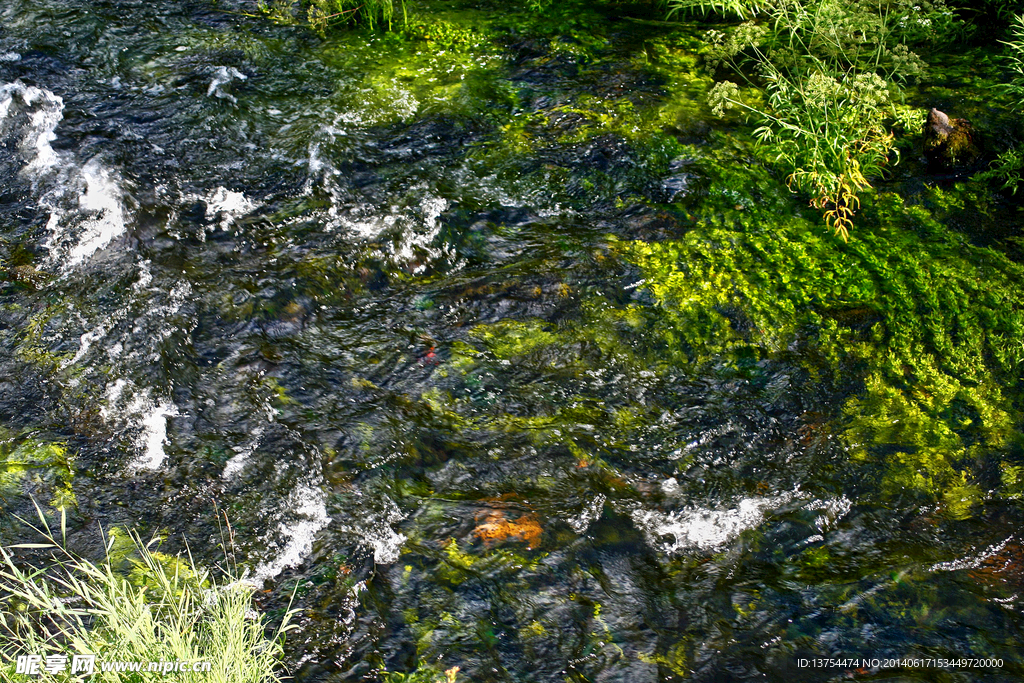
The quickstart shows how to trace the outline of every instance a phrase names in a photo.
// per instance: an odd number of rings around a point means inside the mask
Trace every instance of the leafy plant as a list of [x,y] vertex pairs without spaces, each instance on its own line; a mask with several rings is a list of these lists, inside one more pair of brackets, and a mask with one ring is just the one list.
[[758,116],[763,124],[753,132],[763,144],[773,162],[788,171],[787,185],[811,196],[810,204],[823,212],[827,224],[846,240],[853,225],[853,217],[860,204],[858,194],[871,188],[869,178],[880,176],[895,150],[893,134],[883,125],[884,115],[880,108],[888,102],[887,83],[875,74],[858,74],[839,79],[821,70],[800,81],[792,81],[776,69],[766,77],[770,108],[767,112],[747,105],[734,97],[739,88],[719,85],[711,94],[711,102],[720,111],[728,104],[739,105]]
[[747,0],[673,0],[669,4],[669,16],[673,16],[679,13],[699,13],[705,15],[712,13],[724,15],[734,15],[744,19],[758,13],[765,3]]
[[[306,25],[324,38],[329,28],[348,23],[364,23],[371,29],[385,25],[391,29],[396,13],[396,0],[297,0],[259,0],[258,9],[262,15],[278,24],[287,25]],[[407,19],[404,0],[398,0],[397,4],[402,16],[403,24]]]
[[[862,193],[871,189],[871,180],[881,175],[896,155],[895,140],[889,124],[899,116],[897,107],[902,95],[901,83],[920,74],[924,64],[907,43],[927,39],[929,29],[953,16],[942,2],[911,6],[906,2],[875,2],[776,0],[763,3],[727,3],[736,16],[758,16],[727,31],[712,30],[707,33],[707,62],[713,68],[728,68],[745,82],[753,96],[745,100],[737,83],[723,80],[709,92],[709,104],[718,116],[734,106],[745,110],[760,123],[754,132],[769,160],[786,173],[790,188],[810,196],[810,204],[823,212],[826,224],[847,240]],[[710,10],[719,4],[678,0],[673,8],[702,6]]]
[[[1017,109],[1024,109],[1024,15],[1015,15],[1012,19],[1010,30],[1011,39],[1003,42],[1007,49],[1006,63],[1013,76],[1010,81],[1002,86],[1015,102]],[[1016,195],[1024,170],[1024,149],[1019,145],[1014,145],[998,155],[987,170],[977,175],[976,179],[980,181],[994,181],[1000,184],[1000,189],[1009,190]]]

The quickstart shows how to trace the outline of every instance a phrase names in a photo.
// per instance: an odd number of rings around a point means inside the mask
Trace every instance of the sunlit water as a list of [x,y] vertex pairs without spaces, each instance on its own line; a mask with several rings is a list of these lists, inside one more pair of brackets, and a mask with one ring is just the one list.
[[[655,207],[691,192],[685,165],[652,174],[622,136],[536,140],[510,149],[501,131],[514,118],[619,87],[609,75],[578,77],[579,65],[544,52],[551,46],[482,43],[458,59],[356,33],[325,43],[300,30],[275,28],[204,3],[8,1],[0,10],[0,229],[31,257],[37,284],[3,291],[0,418],[11,427],[66,441],[77,457],[73,522],[87,550],[99,523],[162,531],[211,562],[218,561],[225,518],[233,528],[235,557],[265,589],[260,605],[277,616],[297,582],[301,629],[289,642],[289,662],[299,681],[361,680],[377,671],[456,666],[472,681],[838,680],[846,675],[941,680],[927,671],[798,670],[797,658],[817,656],[998,656],[1017,663],[1022,579],[1018,510],[1012,506],[952,525],[924,509],[871,503],[871,470],[846,467],[843,447],[821,420],[838,404],[792,361],[761,362],[743,375],[655,372],[636,361],[655,348],[653,337],[624,334],[622,355],[581,343],[506,355],[485,343],[481,326],[536,321],[535,335],[587,325],[583,307],[648,302],[635,268],[609,255],[608,238],[661,239],[682,228]],[[664,97],[638,70],[631,51],[648,28],[628,25],[610,33],[608,52],[640,99]],[[944,673],[942,680],[1010,679],[1014,670]],[[815,548],[828,548],[828,565],[815,564]],[[614,425],[633,413],[639,425]]]

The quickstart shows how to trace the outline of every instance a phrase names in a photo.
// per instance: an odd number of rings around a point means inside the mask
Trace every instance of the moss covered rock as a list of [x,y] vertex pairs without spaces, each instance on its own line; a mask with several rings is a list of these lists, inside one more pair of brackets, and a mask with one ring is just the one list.
[[966,119],[956,118],[952,119],[934,107],[929,113],[924,128],[924,151],[929,163],[936,167],[945,168],[959,168],[972,165],[978,161],[982,152],[981,137]]

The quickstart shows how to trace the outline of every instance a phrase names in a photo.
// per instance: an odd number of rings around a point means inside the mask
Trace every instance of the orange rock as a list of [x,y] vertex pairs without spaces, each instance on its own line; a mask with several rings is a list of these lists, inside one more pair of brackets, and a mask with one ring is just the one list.
[[543,531],[534,513],[524,515],[514,520],[507,519],[503,510],[491,510],[482,518],[471,534],[481,540],[486,547],[490,548],[499,543],[513,541],[526,543],[528,548],[532,550],[539,546]]

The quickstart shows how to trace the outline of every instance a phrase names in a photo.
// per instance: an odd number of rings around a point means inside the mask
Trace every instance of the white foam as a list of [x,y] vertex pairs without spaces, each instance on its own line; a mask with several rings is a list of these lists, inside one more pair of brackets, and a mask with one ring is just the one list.
[[0,53],[0,62],[13,62],[20,61],[22,57],[19,53],[11,51],[8,52]]
[[94,329],[83,333],[80,337],[80,346],[74,357],[69,360],[65,360],[61,365],[62,369],[77,362],[87,354],[93,344],[97,341],[101,339],[107,334],[108,330],[103,324]]
[[[766,512],[786,502],[791,496],[778,496],[765,498],[749,498],[741,500],[735,507],[727,509],[715,509],[692,507],[670,513],[641,509],[634,510],[631,514],[633,521],[644,534],[651,545],[669,554],[678,554],[688,549],[711,550],[721,547],[736,538],[741,532],[755,527],[763,521]],[[664,541],[664,537],[672,537],[671,541]]]
[[0,124],[9,117],[16,99],[20,99],[25,108],[28,120],[19,148],[27,163],[23,172],[35,180],[59,164],[60,157],[50,143],[56,139],[55,129],[63,117],[63,99],[49,91],[17,82],[0,85]]
[[115,408],[122,396],[127,385],[127,381],[123,379],[118,379],[114,382],[106,387],[105,394],[106,404],[100,407],[100,415],[106,421],[111,421],[117,417],[118,413]]
[[229,459],[226,464],[221,476],[226,480],[232,479],[244,469],[249,463],[252,455],[261,442],[264,429],[263,426],[258,426],[254,432],[252,440],[245,447],[236,447],[236,455]]
[[284,548],[272,560],[260,564],[254,572],[254,580],[259,586],[264,581],[274,578],[287,568],[299,565],[312,551],[313,541],[316,534],[331,522],[326,507],[326,496],[319,486],[302,483],[289,496],[289,505],[293,515],[300,518],[289,522],[283,522],[279,528],[279,533],[287,539]]
[[[410,119],[416,114],[420,107],[420,103],[410,90],[398,88],[387,103],[383,114],[390,108],[391,112],[404,120]],[[378,119],[382,117],[378,115]]]
[[236,219],[254,211],[259,205],[249,199],[242,193],[228,190],[221,185],[203,198],[206,205],[206,218],[210,220],[219,219],[219,225],[222,230],[226,230]]
[[397,561],[400,555],[401,549],[407,539],[405,535],[398,533],[390,525],[402,520],[405,516],[391,499],[385,496],[383,500],[385,509],[376,513],[364,524],[353,529],[373,550],[375,563],[380,564],[391,564]]
[[303,192],[308,195],[312,193],[315,182],[318,180],[331,197],[331,205],[328,209],[329,221],[325,227],[329,231],[338,226],[338,209],[343,203],[343,193],[335,178],[340,175],[340,171],[328,160],[321,155],[322,137],[332,142],[339,136],[347,135],[344,130],[333,125],[321,127],[320,131],[311,141],[308,147],[308,173]]
[[85,191],[79,198],[79,207],[84,212],[95,214],[95,217],[87,220],[82,224],[82,230],[77,243],[71,250],[68,256],[67,266],[71,267],[81,263],[125,232],[124,212],[122,205],[122,195],[118,182],[112,173],[101,165],[98,158],[93,158],[82,169],[82,176],[86,185]]
[[415,116],[421,106],[419,101],[411,90],[396,87],[384,93],[366,90],[353,99],[350,107],[336,118],[335,124],[343,124],[349,127],[360,127],[376,125],[396,121],[409,120]]
[[238,100],[232,95],[223,91],[222,86],[227,84],[234,80],[247,80],[247,76],[234,67],[217,66],[215,70],[213,77],[207,91],[207,96],[213,96],[223,99],[227,99],[236,104]]
[[823,532],[830,529],[852,509],[854,503],[844,495],[837,498],[821,500],[808,506],[808,509],[822,510],[815,523],[818,529]]
[[46,226],[50,236],[45,246],[50,250],[52,259],[59,261],[63,257],[65,269],[80,264],[125,232],[125,213],[119,179],[95,157],[80,168],[69,154],[56,151],[51,144],[56,138],[56,129],[63,117],[63,100],[51,91],[17,82],[0,85],[0,131],[20,127],[21,138],[18,149],[26,164],[20,173],[31,180],[34,191],[44,187],[38,203],[51,213]]
[[413,245],[425,247],[429,246],[437,236],[441,228],[440,216],[448,207],[448,201],[444,198],[427,195],[422,199],[419,210],[422,221],[422,230],[417,230],[415,234],[408,239],[399,254],[400,258],[409,259],[413,257]]
[[979,567],[988,559],[996,555],[1003,550],[1013,538],[1012,536],[1001,542],[994,544],[982,551],[972,556],[950,561],[938,563],[930,567],[930,571],[934,572],[939,571],[957,571],[967,569],[974,569]]
[[167,436],[167,419],[180,414],[173,402],[167,399],[153,400],[150,389],[136,390],[133,384],[123,379],[118,379],[106,388],[105,394],[106,404],[100,408],[100,413],[104,420],[113,426],[138,431],[134,441],[138,454],[130,466],[131,470],[155,470],[161,467],[166,457],[164,447],[168,441]]
[[136,292],[140,292],[145,289],[151,284],[153,277],[150,267],[151,265],[151,260],[147,259],[138,263],[139,269],[138,279],[133,285],[133,290]]
[[578,516],[570,517],[567,521],[577,534],[584,534],[595,521],[600,518],[606,498],[603,494],[597,494],[587,502]]
[[143,454],[134,464],[134,468],[138,469],[153,470],[159,469],[166,457],[164,446],[167,442],[167,418],[179,415],[178,410],[172,402],[162,401],[147,410],[141,421],[143,431],[137,443],[143,448]]
[[[409,207],[393,206],[385,213],[381,213],[378,207],[364,206],[349,210],[349,216],[340,216],[335,223],[349,230],[359,238],[371,240],[390,238],[393,244],[391,253],[385,256],[408,262],[415,258],[418,250],[426,251],[431,257],[440,257],[446,253],[445,248],[438,249],[432,246],[442,227],[440,216],[449,207],[449,201],[425,191],[417,206]],[[413,272],[420,272],[426,269],[426,264],[418,264]]]

